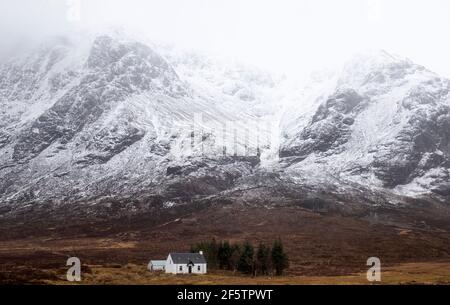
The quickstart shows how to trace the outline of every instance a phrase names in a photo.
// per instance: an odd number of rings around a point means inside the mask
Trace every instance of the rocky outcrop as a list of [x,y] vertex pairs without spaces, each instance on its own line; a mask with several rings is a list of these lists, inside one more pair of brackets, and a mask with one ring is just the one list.
[[[293,166],[313,167],[325,163],[328,173],[352,180],[358,180],[358,175],[364,174],[369,179],[372,174],[377,180],[366,180],[374,187],[380,185],[389,189],[420,189],[424,193],[432,191],[443,193],[442,189],[446,189],[450,155],[448,147],[449,138],[448,127],[450,108],[449,81],[405,59],[382,52],[358,58],[348,64],[336,83],[336,93],[331,95],[320,105],[308,124],[282,145],[280,156],[284,158],[290,158]],[[317,101],[321,100],[321,96],[316,96]]]
[[312,153],[331,153],[347,142],[351,133],[351,129],[356,117],[364,107],[367,101],[354,90],[344,90],[329,97],[318,109],[312,118],[310,124],[298,134],[294,140],[290,142],[281,149],[280,156],[282,157],[301,156],[305,158]]

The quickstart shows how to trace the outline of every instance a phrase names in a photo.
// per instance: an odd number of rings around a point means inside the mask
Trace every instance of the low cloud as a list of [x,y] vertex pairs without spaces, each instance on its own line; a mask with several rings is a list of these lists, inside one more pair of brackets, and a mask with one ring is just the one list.
[[369,48],[379,48],[408,57],[446,76],[450,76],[450,61],[446,58],[450,51],[450,42],[446,39],[450,21],[450,2],[445,0],[284,0],[71,0],[0,0],[0,54],[14,53],[18,47],[52,34],[57,34],[75,28],[95,30],[114,25],[144,34],[152,40],[169,42],[182,47],[203,50],[235,58],[270,69],[299,74],[330,66],[355,52]]

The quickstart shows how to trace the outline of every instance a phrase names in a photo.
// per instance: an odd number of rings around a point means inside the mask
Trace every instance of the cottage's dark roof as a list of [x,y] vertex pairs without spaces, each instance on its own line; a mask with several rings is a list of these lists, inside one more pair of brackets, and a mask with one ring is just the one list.
[[187,264],[191,262],[195,264],[203,264],[207,263],[203,255],[199,253],[170,253],[170,255],[173,261],[173,263],[178,264]]

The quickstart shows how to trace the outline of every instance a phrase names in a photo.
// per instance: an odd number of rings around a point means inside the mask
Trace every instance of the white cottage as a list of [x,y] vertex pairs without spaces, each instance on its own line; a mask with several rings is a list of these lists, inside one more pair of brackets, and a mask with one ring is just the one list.
[[197,253],[170,253],[167,258],[166,263],[165,269],[166,273],[179,274],[206,274],[207,270],[207,263],[204,257],[202,252]]

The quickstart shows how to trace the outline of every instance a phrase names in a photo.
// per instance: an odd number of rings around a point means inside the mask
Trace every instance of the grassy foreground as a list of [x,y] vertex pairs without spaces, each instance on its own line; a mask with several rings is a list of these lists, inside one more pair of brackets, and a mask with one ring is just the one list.
[[[81,284],[123,284],[128,285],[139,284],[150,285],[183,284],[212,285],[218,284],[233,285],[242,285],[246,284],[255,285],[267,285],[271,284],[282,285],[287,285],[302,284],[308,285],[312,284],[327,285],[369,284],[364,273],[345,276],[323,276],[319,277],[311,276],[255,277],[250,277],[237,274],[222,272],[215,272],[204,275],[169,275],[161,273],[152,273],[146,270],[145,266],[129,264],[124,266],[114,266],[110,267],[98,266],[89,266],[90,272],[84,274],[82,280]],[[441,262],[437,263],[408,263],[382,269],[382,282],[379,284],[445,284],[450,285],[450,262]],[[44,282],[47,284],[69,284],[61,274],[57,274],[60,280]]]

